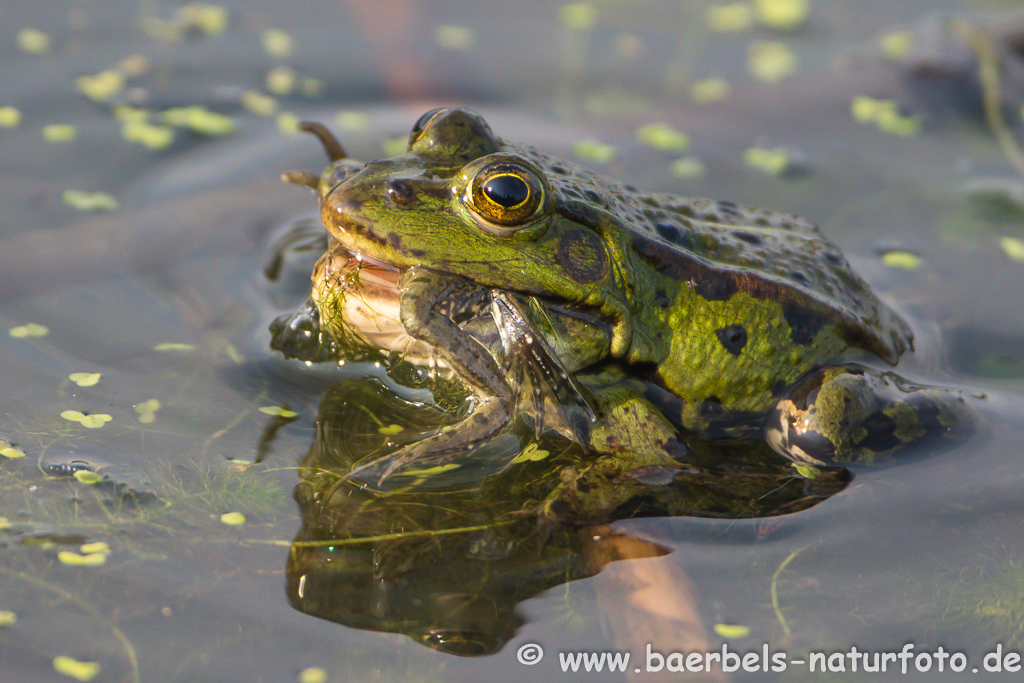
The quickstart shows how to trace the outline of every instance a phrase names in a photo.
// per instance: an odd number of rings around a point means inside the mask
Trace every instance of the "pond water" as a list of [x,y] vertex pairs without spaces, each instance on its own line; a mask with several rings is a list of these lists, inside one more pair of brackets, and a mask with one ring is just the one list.
[[[0,198],[0,440],[0,680],[194,681],[561,680],[559,653],[630,652],[626,673],[590,672],[587,680],[938,680],[936,659],[930,672],[855,672],[846,652],[960,652],[981,673],[986,654],[1024,651],[1024,480],[1020,442],[1024,385],[1024,183],[1015,168],[1024,99],[1024,30],[1006,2],[810,2],[808,14],[768,27],[746,3],[604,1],[569,5],[419,1],[239,2],[217,5],[150,2],[8,3],[0,8]],[[784,464],[766,465],[763,487],[743,491],[741,510],[715,497],[672,499],[661,516],[588,526],[540,524],[458,488],[416,497],[348,497],[342,505],[324,505],[336,490],[313,482],[389,420],[438,425],[423,391],[383,392],[395,383],[373,364],[312,365],[285,359],[270,348],[269,323],[305,302],[316,251],[292,248],[272,258],[284,235],[318,216],[308,192],[278,180],[287,169],[319,170],[324,162],[316,141],[293,131],[296,120],[323,121],[358,159],[390,157],[421,113],[444,103],[481,111],[497,134],[569,158],[643,189],[717,198],[804,215],[821,224],[866,279],[912,323],[917,350],[898,364],[907,378],[984,393],[985,433],[961,445],[828,480],[810,494]],[[690,674],[644,671],[648,644],[658,652],[787,653],[788,668]],[[661,147],[635,131],[654,122],[685,133]],[[824,675],[792,661],[823,652],[846,671]],[[1004,58],[987,91],[976,56],[991,48]],[[859,123],[850,112],[858,95],[864,108],[892,99],[887,115]],[[766,449],[737,456],[737,463],[776,458]],[[526,666],[532,643],[544,648],[543,660]],[[493,449],[516,452],[519,442],[505,440]]]

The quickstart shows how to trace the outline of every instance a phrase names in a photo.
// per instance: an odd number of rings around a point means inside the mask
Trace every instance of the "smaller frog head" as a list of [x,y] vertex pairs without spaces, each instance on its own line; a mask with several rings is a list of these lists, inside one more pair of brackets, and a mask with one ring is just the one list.
[[560,166],[536,151],[502,142],[479,115],[457,107],[430,110],[413,125],[406,154],[361,165],[347,159],[342,147],[320,124],[302,124],[302,129],[319,136],[332,163],[319,177],[298,171],[285,174],[285,180],[309,186],[318,193],[324,225],[335,240],[360,260],[401,271],[416,265],[459,276],[484,286],[598,306],[615,296],[610,278],[612,243],[597,225],[580,225],[578,217],[558,208],[565,203],[560,189],[552,190],[551,168]]

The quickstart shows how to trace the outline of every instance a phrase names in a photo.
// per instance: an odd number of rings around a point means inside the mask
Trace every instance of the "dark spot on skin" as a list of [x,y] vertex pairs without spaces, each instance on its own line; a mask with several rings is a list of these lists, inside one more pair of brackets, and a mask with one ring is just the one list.
[[550,169],[554,173],[562,175],[568,175],[568,171],[564,167],[556,165],[557,166],[551,166]]
[[664,290],[658,290],[655,294],[655,300],[659,307],[663,308],[667,308],[669,304],[669,298],[667,294]]
[[791,271],[789,274],[790,278],[796,282],[805,285],[809,285],[809,279],[806,274],[801,271]]
[[761,227],[770,226],[770,221],[763,217],[759,217],[754,219],[754,224],[758,226],[763,226]]
[[638,191],[636,187],[632,185],[624,185],[623,187],[626,191],[630,192],[634,192],[634,193]]
[[842,259],[838,253],[832,252],[826,252],[824,255],[825,260],[831,264],[836,266],[841,265]]
[[771,394],[776,397],[782,395],[788,385],[784,380],[780,378],[775,381],[771,388]]
[[584,193],[587,199],[596,205],[603,206],[604,202],[601,196],[595,191],[591,189],[587,189]]
[[823,318],[807,308],[792,301],[783,306],[783,315],[791,330],[791,338],[794,343],[802,345],[810,344],[822,327],[824,322]]
[[722,346],[731,354],[735,357],[739,356],[748,339],[747,333],[744,327],[739,324],[733,324],[717,330],[715,332]]
[[752,233],[741,231],[736,231],[732,234],[738,239],[752,245],[760,245],[763,241],[761,237]]
[[396,233],[392,232],[387,235],[387,241],[392,248],[397,251],[401,249],[401,236]]
[[701,218],[702,220],[713,223],[717,223],[721,221],[721,217],[717,214],[709,212],[702,215]]
[[582,284],[588,284],[598,281],[606,275],[608,268],[608,258],[603,245],[598,237],[589,231],[584,229],[568,230],[562,237],[559,243],[556,259],[559,264],[572,279]]
[[414,248],[410,249],[410,253],[413,257],[418,258],[422,258],[426,255],[426,251],[422,249]]
[[680,231],[678,227],[671,223],[665,223],[661,222],[656,224],[655,227],[659,235],[666,240],[672,242],[676,242],[680,237]]

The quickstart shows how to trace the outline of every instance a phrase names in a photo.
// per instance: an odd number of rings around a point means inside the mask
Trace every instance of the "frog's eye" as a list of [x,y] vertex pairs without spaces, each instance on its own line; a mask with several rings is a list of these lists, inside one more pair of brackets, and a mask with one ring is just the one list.
[[448,110],[448,108],[436,108],[426,112],[416,121],[412,128],[409,139],[410,148],[419,137],[423,131],[437,115]]
[[466,197],[469,208],[481,218],[488,222],[501,226],[516,226],[530,222],[536,215],[543,202],[543,186],[535,172],[523,165],[512,162],[498,162],[485,167],[478,172],[471,181]]

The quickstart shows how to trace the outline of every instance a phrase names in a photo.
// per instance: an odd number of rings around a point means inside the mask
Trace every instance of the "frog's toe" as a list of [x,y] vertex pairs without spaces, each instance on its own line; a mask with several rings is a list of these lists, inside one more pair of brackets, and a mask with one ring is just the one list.
[[286,357],[312,362],[323,362],[333,358],[339,353],[333,338],[321,330],[320,313],[311,298],[295,313],[282,315],[275,319],[269,327],[271,334],[271,348],[280,352]]
[[921,444],[962,440],[974,432],[979,423],[979,417],[962,392],[952,389],[917,385],[889,372],[880,372],[854,364],[822,369],[806,377],[776,406],[765,427],[765,439],[776,452],[795,462],[820,466],[856,463],[874,463],[908,447]]

